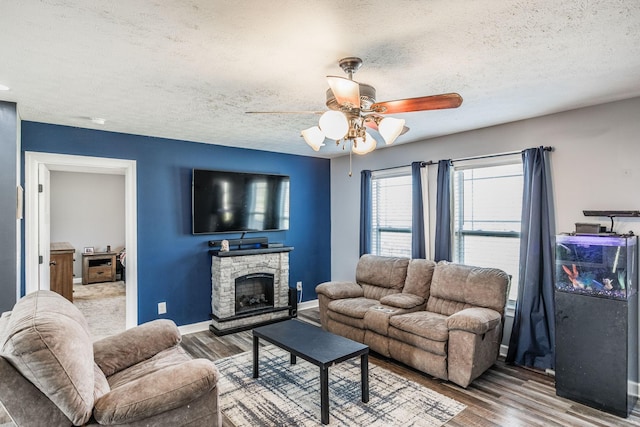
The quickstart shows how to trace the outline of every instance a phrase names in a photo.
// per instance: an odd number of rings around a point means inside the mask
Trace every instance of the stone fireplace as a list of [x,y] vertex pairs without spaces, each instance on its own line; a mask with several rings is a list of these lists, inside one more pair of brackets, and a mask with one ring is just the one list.
[[234,332],[277,320],[289,318],[289,252],[292,248],[284,247],[282,248],[271,248],[223,251],[211,251],[212,257],[212,323],[209,329],[217,335]]

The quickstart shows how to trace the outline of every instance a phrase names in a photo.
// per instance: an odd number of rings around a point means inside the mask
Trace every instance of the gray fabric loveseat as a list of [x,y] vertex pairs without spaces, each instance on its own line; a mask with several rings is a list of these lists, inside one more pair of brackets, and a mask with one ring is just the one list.
[[86,320],[74,305],[58,294],[48,291],[37,291],[19,300],[11,312],[4,313],[0,319],[0,401],[18,426],[70,426],[74,425],[153,426],[218,426],[222,423],[218,405],[218,372],[213,362],[202,359],[192,359],[179,345],[181,337],[176,325],[171,320],[156,320],[92,343]]
[[497,360],[503,331],[504,311],[508,295],[509,276],[501,270],[426,260],[363,255],[356,266],[356,282],[327,282],[317,286],[321,324],[323,329],[369,345],[373,351],[397,360],[428,374],[466,387]]

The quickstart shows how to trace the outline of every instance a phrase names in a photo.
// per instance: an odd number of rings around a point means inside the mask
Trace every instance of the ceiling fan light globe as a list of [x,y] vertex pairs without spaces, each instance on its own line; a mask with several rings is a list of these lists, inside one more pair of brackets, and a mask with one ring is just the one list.
[[375,150],[377,142],[367,131],[364,138],[356,138],[352,147],[352,151],[356,154],[363,155],[369,153],[374,150]]
[[318,126],[316,126],[300,131],[306,143],[315,151],[319,151],[320,147],[325,146],[324,142],[325,136],[324,134]]
[[319,128],[327,138],[335,140],[340,140],[346,135],[349,129],[349,124],[347,118],[342,112],[330,110],[322,114],[319,121]]
[[389,145],[393,143],[401,133],[404,127],[405,121],[404,119],[398,119],[391,117],[386,117],[382,119],[378,126],[378,131],[383,138],[386,144]]

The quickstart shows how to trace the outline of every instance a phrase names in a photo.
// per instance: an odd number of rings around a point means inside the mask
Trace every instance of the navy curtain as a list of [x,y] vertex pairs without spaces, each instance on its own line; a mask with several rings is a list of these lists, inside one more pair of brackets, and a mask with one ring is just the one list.
[[542,370],[554,368],[555,346],[554,304],[554,253],[553,238],[555,234],[552,201],[552,189],[546,152],[542,146],[523,151],[524,184],[521,229],[520,262],[518,295],[506,362]]
[[364,254],[371,253],[371,223],[372,219],[371,188],[371,170],[361,170],[361,193],[360,216],[360,244],[359,248],[361,257]]
[[412,258],[426,258],[425,241],[425,232],[423,201],[423,196],[421,175],[421,171],[424,166],[422,162],[414,162],[411,164],[412,174],[412,240],[411,244],[412,252]]
[[451,261],[452,257],[451,240],[451,170],[452,164],[451,160],[440,160],[438,164],[437,193],[435,246],[434,259],[436,262],[442,260]]

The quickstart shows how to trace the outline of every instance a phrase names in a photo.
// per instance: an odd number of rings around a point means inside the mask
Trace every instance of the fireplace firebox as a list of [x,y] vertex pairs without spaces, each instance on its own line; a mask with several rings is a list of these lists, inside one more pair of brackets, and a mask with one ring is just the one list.
[[274,275],[269,273],[256,273],[242,276],[235,279],[235,315],[274,307]]

